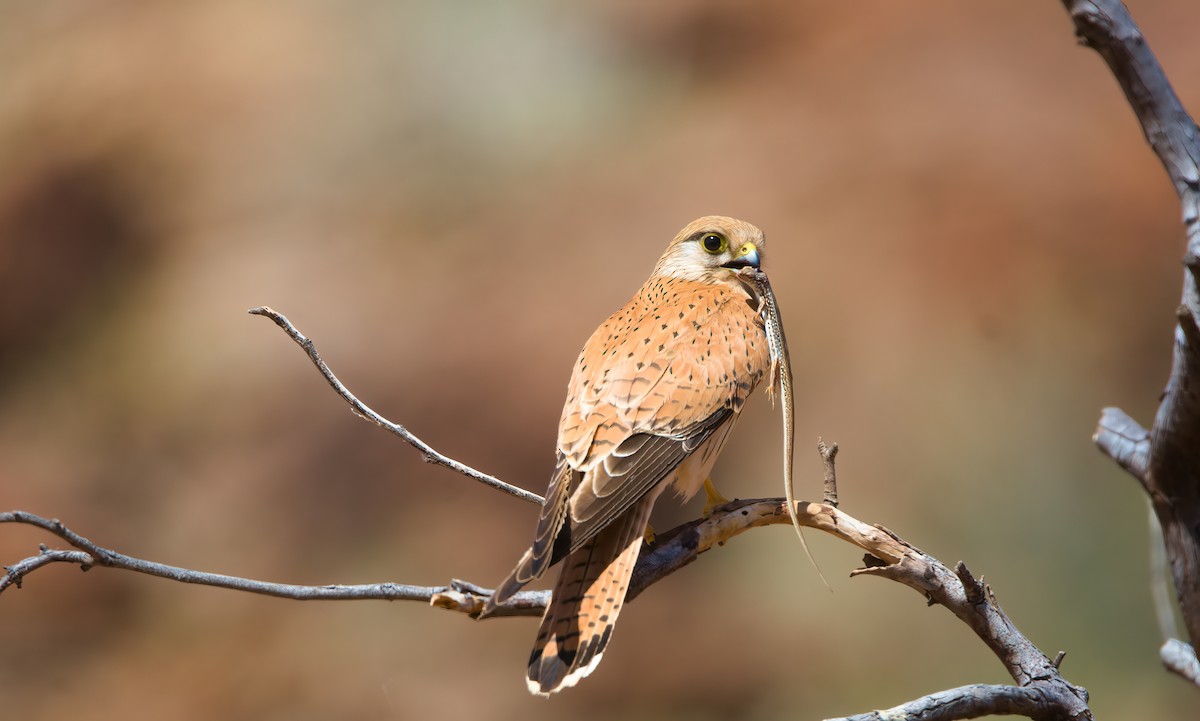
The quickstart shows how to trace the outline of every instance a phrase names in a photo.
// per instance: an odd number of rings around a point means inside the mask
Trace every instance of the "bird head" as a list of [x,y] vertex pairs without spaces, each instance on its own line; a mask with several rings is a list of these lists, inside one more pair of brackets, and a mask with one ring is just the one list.
[[678,233],[660,259],[655,269],[655,275],[710,282],[733,282],[737,274],[744,268],[760,268],[765,238],[761,230],[747,222],[723,216],[706,216],[693,221]]

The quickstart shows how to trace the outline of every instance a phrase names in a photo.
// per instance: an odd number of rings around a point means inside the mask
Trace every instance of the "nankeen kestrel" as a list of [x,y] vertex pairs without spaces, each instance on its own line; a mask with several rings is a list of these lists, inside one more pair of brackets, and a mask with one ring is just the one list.
[[593,671],[610,639],[625,598],[654,502],[671,485],[687,501],[703,486],[747,399],[769,369],[769,354],[760,301],[752,287],[738,278],[741,268],[760,266],[764,234],[752,224],[726,217],[710,216],[693,221],[676,235],[636,296],[598,327],[584,346],[572,373],[558,433],[557,463],[531,546],[486,604],[485,615],[559,561],[563,563],[528,663],[527,684],[532,693],[545,695],[573,685]]

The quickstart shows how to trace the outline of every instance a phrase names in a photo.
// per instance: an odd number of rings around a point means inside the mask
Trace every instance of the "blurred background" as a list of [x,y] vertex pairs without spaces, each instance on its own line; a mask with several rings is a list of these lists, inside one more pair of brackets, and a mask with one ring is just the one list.
[[[537,508],[425,463],[399,440],[354,417],[278,328],[244,310],[265,303],[289,315],[360,398],[450,456],[540,493],[552,468],[556,426],[572,361],[589,333],[638,288],[675,231],[710,212],[746,218],[768,233],[767,263],[785,314],[798,381],[798,496],[819,496],[818,435],[838,442],[843,509],[986,577],[1018,627],[1051,656],[1065,649],[1065,677],[1088,688],[1100,718],[1194,718],[1197,693],[1161,669],[1148,586],[1146,504],[1134,482],[1091,446],[1100,408],[1118,404],[1148,426],[1168,368],[1183,242],[1176,197],[1109,72],[1094,52],[1078,47],[1059,3],[845,3],[709,0],[554,2],[40,2],[1,1],[0,41],[0,507],[55,517],[109,549],[185,567],[296,584],[498,582],[530,540]],[[11,719],[806,719],[868,711],[964,683],[1008,681],[1001,666],[961,623],[895,583],[847,576],[862,554],[814,532],[807,537],[835,592],[826,591],[785,526],[745,534],[632,602],[599,670],[581,686],[547,702],[527,695],[522,674],[537,622],[527,618],[479,622],[412,603],[296,603],[104,570],[43,569],[0,599],[0,698]],[[751,405],[714,475],[729,496],[781,496],[778,413],[760,396]],[[1131,7],[1186,105],[1200,106],[1200,5],[1147,0]],[[11,563],[56,540],[28,527],[0,527],[0,562]],[[699,514],[700,503],[661,503],[660,529]]]

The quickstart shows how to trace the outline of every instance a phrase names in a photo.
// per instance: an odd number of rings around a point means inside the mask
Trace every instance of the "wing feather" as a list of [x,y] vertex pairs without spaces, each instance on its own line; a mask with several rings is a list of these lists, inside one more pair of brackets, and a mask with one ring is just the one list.
[[574,368],[559,430],[559,464],[549,488],[533,543],[485,608],[485,614],[569,553],[579,549],[671,475],[698,447],[735,419],[750,392],[756,387],[767,369],[767,345],[762,322],[744,290],[683,279],[653,277],[632,300],[598,328],[586,344]]
[[669,475],[701,444],[732,418],[733,412],[728,409],[722,409],[708,419],[690,435],[681,439],[643,434],[645,439],[640,452],[631,458],[634,462],[627,465],[625,475],[610,476],[602,472],[603,466],[593,469],[584,481],[590,480],[595,490],[591,493],[574,493],[569,504],[571,531],[570,550],[575,550]]

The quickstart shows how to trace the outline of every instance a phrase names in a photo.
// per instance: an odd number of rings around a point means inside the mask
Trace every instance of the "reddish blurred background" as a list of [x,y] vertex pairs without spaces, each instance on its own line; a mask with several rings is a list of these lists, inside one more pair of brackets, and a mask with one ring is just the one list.
[[[1197,695],[1160,668],[1148,587],[1146,506],[1139,489],[1089,442],[1101,406],[1119,405],[1148,424],[1167,370],[1183,243],[1176,198],[1109,72],[1093,52],[1078,47],[1060,4],[728,1],[243,3],[9,2],[0,34],[0,505],[55,517],[110,549],[186,567],[296,583],[499,581],[529,539],[536,509],[428,464],[396,439],[353,417],[281,331],[244,309],[266,303],[291,316],[360,397],[449,455],[535,491],[545,487],[569,364],[592,329],[638,287],[674,231],[699,214],[743,216],[768,232],[768,265],[785,313],[799,382],[799,495],[819,494],[818,434],[840,443],[843,507],[987,578],[1017,625],[1048,654],[1066,650],[1065,676],[1089,688],[1101,718],[1190,718]],[[894,583],[845,577],[861,554],[812,532],[808,539],[836,592],[826,592],[786,527],[750,532],[656,587],[629,606],[603,666],[580,687],[547,702],[527,695],[521,675],[537,622],[520,618],[483,623],[409,603],[295,603],[103,570],[43,569],[0,600],[0,694],[7,718],[37,719],[818,718],[872,709],[963,683],[1007,681],[1002,668],[960,623]],[[1132,8],[1186,105],[1200,101],[1200,4],[1147,0]],[[728,494],[780,495],[778,414],[757,398],[714,474]],[[11,563],[54,540],[29,528],[0,527],[0,561]],[[661,528],[698,513],[699,503],[662,511]]]

